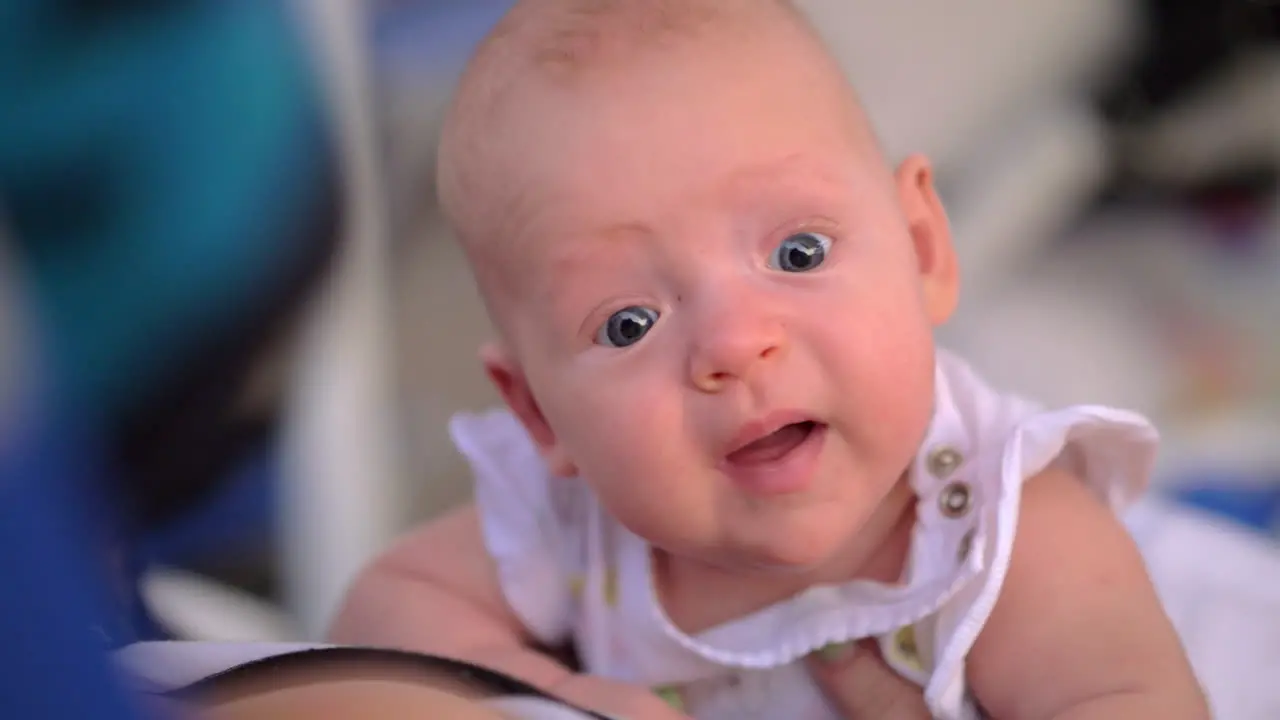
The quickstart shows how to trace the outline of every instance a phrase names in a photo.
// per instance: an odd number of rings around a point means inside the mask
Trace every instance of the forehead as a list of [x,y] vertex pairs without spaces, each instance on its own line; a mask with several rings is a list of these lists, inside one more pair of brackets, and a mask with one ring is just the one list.
[[596,182],[566,182],[530,187],[526,195],[524,220],[518,236],[526,248],[538,254],[550,254],[575,240],[590,239],[625,241],[644,238],[687,223],[691,216],[765,210],[774,202],[793,204],[806,198],[816,201],[836,196],[847,197],[851,188],[859,184],[859,161],[835,149],[830,153],[785,152],[749,154],[722,164],[696,163],[697,172],[626,179],[592,175]]
[[760,33],[748,47],[715,35],[649,53],[597,75],[589,82],[562,83],[553,77],[533,76],[513,88],[491,130],[490,200],[501,199],[499,240],[504,247],[499,259],[515,278],[529,278],[548,268],[544,263],[586,236],[593,240],[642,238],[669,215],[734,198],[775,193],[800,185],[845,185],[861,169],[883,169],[883,162],[861,111],[838,69],[813,40],[799,33]]
[[[800,105],[793,120],[833,110],[828,118],[858,110],[842,74],[819,40],[802,25],[773,18],[766,22],[716,22],[710,30],[681,36],[678,42],[643,44],[616,42],[613,54],[602,53],[572,64],[573,72],[557,71],[559,64],[539,58],[539,53],[504,53],[505,63],[485,63],[487,71],[469,85],[487,91],[463,94],[489,98],[487,103],[469,103],[484,116],[465,123],[481,145],[502,146],[495,160],[525,165],[543,148],[556,169],[565,167],[566,139],[582,138],[580,145],[634,142],[661,137],[684,141],[709,139],[705,135],[721,134],[737,126],[778,120],[778,112],[790,104]],[[818,108],[817,103],[843,108]],[[552,43],[554,49],[567,43]]]
[[617,213],[630,205],[659,200],[678,205],[711,190],[722,192],[807,173],[832,174],[829,168],[854,163],[883,163],[850,95],[834,82],[812,83],[801,74],[742,67],[688,69],[680,78],[657,72],[630,77],[628,82],[599,86],[592,92],[548,91],[525,106],[522,127],[507,136],[512,142],[497,171],[512,190],[512,211],[523,223],[541,214],[574,216]]
[[548,203],[533,217],[505,260],[508,298],[534,307],[542,303],[568,302],[587,285],[602,293],[601,279],[630,276],[655,262],[686,257],[702,240],[742,231],[748,236],[761,238],[814,222],[836,226],[852,219],[851,198],[867,195],[857,189],[861,181],[852,167],[806,155],[789,155],[739,167],[725,174],[705,192],[686,196],[672,206],[662,202],[646,204],[641,200],[607,205],[608,211],[566,198]]

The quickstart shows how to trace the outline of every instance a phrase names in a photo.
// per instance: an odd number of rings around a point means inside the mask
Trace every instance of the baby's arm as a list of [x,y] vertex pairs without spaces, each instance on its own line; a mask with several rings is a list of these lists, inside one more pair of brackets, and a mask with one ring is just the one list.
[[484,545],[475,507],[467,506],[430,523],[401,540],[363,572],[352,587],[329,635],[335,643],[384,646],[452,657],[499,670],[589,709],[626,716],[673,720],[681,716],[647,690],[594,677],[578,675],[534,648],[534,640],[505,602],[494,565]]
[[1003,718],[1181,718],[1200,720],[1210,717],[1207,704],[1173,628],[1159,602],[1136,547],[1120,521],[1079,480],[1063,470],[1050,469],[1026,483],[1009,573],[991,616],[969,656],[968,679],[977,699],[991,717]]

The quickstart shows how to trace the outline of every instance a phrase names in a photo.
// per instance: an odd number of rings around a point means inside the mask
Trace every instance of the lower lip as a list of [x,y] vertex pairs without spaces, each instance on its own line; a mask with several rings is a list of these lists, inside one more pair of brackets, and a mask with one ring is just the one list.
[[796,493],[807,489],[811,484],[826,436],[827,426],[818,424],[801,443],[777,460],[765,463],[737,464],[726,461],[722,463],[721,469],[738,488],[755,495],[768,496]]

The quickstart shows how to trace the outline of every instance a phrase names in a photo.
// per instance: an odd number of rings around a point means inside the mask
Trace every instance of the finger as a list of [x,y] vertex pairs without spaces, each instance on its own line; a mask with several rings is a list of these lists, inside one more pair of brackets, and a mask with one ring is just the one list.
[[882,659],[873,640],[866,640],[856,644],[850,643],[825,648],[809,656],[806,660],[810,673],[831,704],[845,720],[928,720],[931,716],[924,702],[921,688],[893,671]]

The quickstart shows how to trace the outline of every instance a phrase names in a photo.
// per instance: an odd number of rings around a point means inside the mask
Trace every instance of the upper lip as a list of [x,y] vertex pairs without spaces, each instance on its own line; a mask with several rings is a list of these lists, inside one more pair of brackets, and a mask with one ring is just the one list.
[[806,422],[819,422],[810,415],[798,410],[779,410],[749,421],[743,425],[728,444],[727,456],[751,444],[768,436],[789,425]]

